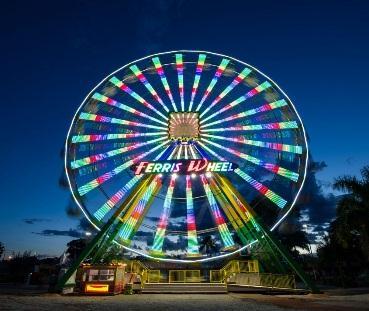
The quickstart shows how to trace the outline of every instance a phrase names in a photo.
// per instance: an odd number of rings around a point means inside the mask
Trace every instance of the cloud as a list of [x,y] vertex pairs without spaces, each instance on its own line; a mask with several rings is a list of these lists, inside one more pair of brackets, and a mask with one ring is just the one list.
[[41,218],[26,218],[28,219],[23,219],[22,221],[27,224],[34,224],[38,222],[49,222],[50,220],[51,219]]
[[308,167],[308,171],[304,187],[298,201],[297,206],[300,210],[300,220],[305,231],[308,235],[311,242],[316,243],[320,241],[322,236],[325,234],[330,222],[332,221],[336,213],[336,204],[338,198],[331,193],[325,194],[322,189],[325,185],[320,182],[316,177],[316,173],[322,170],[327,166],[325,162],[315,162],[311,160]]
[[84,236],[83,233],[75,229],[63,230],[46,229],[40,232],[34,232],[32,233],[44,236],[64,236],[76,238],[80,238],[80,237]]
[[156,216],[146,216],[145,220],[148,220],[152,222],[157,223],[158,222],[160,218]]

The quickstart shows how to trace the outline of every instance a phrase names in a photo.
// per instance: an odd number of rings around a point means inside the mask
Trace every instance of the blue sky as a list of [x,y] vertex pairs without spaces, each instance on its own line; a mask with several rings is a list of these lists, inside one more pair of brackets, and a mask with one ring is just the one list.
[[37,234],[45,230],[68,230],[77,226],[79,221],[68,218],[65,211],[69,194],[58,187],[58,180],[63,164],[59,155],[73,114],[87,93],[105,76],[126,63],[151,53],[180,49],[207,50],[233,56],[254,66],[271,77],[284,89],[294,102],[304,122],[310,138],[310,148],[315,160],[324,161],[329,165],[317,177],[329,185],[336,176],[348,173],[357,175],[362,166],[369,163],[368,117],[369,107],[367,96],[369,64],[369,3],[365,1],[343,1],[185,1],[48,1],[13,1],[3,5],[5,14],[1,21],[2,47],[1,51],[2,119],[3,136],[1,153],[2,173],[1,183],[2,195],[0,226],[0,239],[9,251],[30,249],[40,254],[60,255],[71,236],[48,236]]

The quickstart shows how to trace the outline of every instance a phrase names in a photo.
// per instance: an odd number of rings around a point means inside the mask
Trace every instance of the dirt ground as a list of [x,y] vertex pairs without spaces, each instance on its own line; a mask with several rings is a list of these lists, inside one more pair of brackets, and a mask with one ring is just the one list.
[[289,310],[300,310],[349,311],[369,310],[369,294],[365,294],[345,296],[331,296],[326,294],[318,295],[301,295],[297,296],[285,295],[271,295],[230,293],[232,294],[213,295],[187,294],[178,295],[170,294],[147,294],[127,296],[123,295],[98,297],[96,296],[63,296],[55,294],[21,295],[16,295],[4,294],[0,295],[0,310],[4,311],[13,310],[45,310],[49,311],[62,310],[66,311],[71,310],[116,310],[135,311],[139,310],[146,311],[165,311],[169,310],[182,311],[192,311],[196,310],[219,311],[243,310],[252,311],[264,310],[268,311]]

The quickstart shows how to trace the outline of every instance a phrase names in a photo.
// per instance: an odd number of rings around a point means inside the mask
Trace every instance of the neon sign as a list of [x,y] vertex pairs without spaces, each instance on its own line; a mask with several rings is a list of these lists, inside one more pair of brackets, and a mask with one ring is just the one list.
[[132,166],[132,171],[133,169],[135,175],[146,174],[168,174],[175,173],[180,175],[193,174],[191,173],[199,174],[207,172],[231,172],[235,170],[238,166],[234,163],[226,161],[209,161],[205,159],[194,159],[192,160],[187,160],[165,161],[156,161],[150,162],[144,161],[140,162],[136,165]]

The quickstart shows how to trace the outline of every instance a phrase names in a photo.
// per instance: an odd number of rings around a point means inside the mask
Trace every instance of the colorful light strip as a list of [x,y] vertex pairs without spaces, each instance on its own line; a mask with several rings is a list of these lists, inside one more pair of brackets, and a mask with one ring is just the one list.
[[188,249],[188,253],[190,256],[199,254],[199,246],[197,236],[195,217],[193,203],[192,188],[191,181],[191,177],[188,175],[186,175],[186,195],[187,217],[187,227]]
[[235,77],[231,84],[224,89],[213,101],[201,114],[200,117],[202,117],[214,106],[221,100],[231,91],[241,82],[251,73],[251,69],[247,68],[244,68],[241,73],[238,74],[236,78]]
[[153,63],[157,72],[160,77],[161,81],[168,96],[172,104],[173,108],[175,112],[178,112],[178,110],[174,101],[173,96],[171,92],[170,87],[167,80],[162,66],[160,61],[158,57],[153,57],[155,58],[152,58]]
[[250,98],[272,86],[268,81],[264,82],[253,89],[249,91],[249,92],[227,105],[222,108],[206,118],[201,121],[205,122],[211,119],[229,109],[236,106]]
[[[279,108],[287,105],[287,103],[284,99],[274,102],[265,104],[259,107],[242,112],[223,119],[219,119],[215,121],[202,125],[202,128],[208,127],[217,124],[235,120],[241,118],[253,115],[259,113]],[[219,113],[223,112],[229,109],[228,106],[233,107],[238,104],[237,100],[219,110]]]
[[[242,220],[246,220],[245,212],[240,210],[242,209],[238,205],[234,207],[227,196],[222,192],[220,188],[215,181],[216,177],[218,180],[219,176],[215,175],[215,178],[210,178],[209,182],[210,188],[213,192],[213,193],[217,193],[217,199],[228,220],[231,224],[235,230],[238,236],[243,244],[244,245],[248,244],[249,242],[253,240],[246,226]],[[225,191],[228,190],[223,188]]]
[[160,105],[163,107],[166,112],[169,112],[169,110],[167,106],[164,103],[158,94],[152,86],[145,76],[137,66],[138,65],[133,65],[129,67],[131,70],[138,79],[143,83],[146,88]]
[[90,191],[94,189],[103,183],[120,173],[131,166],[136,163],[143,158],[157,150],[168,143],[170,141],[165,141],[148,151],[118,166],[114,169],[102,175],[83,185],[78,188],[78,191],[81,196],[84,195]]
[[290,129],[294,129],[298,128],[297,122],[295,121],[287,121],[285,122],[281,122],[262,124],[253,125],[237,126],[224,128],[206,129],[201,129],[201,132],[215,132],[234,131],[246,131],[267,130],[279,130]]
[[94,135],[78,135],[72,136],[72,138],[71,142],[74,143],[92,142],[119,139],[135,138],[139,137],[160,136],[167,136],[167,132],[151,132],[145,133],[135,132],[131,132],[133,133],[123,134],[118,133],[120,134],[113,133],[115,134]]
[[183,72],[183,55],[181,54],[175,54],[176,60],[176,66],[178,77],[178,81],[179,89],[181,104],[181,110],[184,111],[185,111],[184,102],[184,91]]
[[135,175],[132,179],[128,181],[126,185],[117,192],[106,202],[94,213],[94,217],[100,221],[126,194],[133,186],[137,184],[137,182],[144,176],[142,175]]
[[[238,210],[239,214],[244,221],[245,221],[247,225],[249,221],[251,223],[256,230],[256,231],[260,231],[260,227],[257,223],[255,219],[251,214],[248,209],[241,201],[238,196],[234,193],[232,188],[228,186],[226,181],[225,183],[225,178],[221,176],[217,176],[223,184],[223,188],[228,200],[233,203],[233,206]],[[251,234],[250,236],[248,230],[247,230],[243,232],[247,233],[247,236],[252,239],[252,238]],[[248,229],[250,229],[249,227],[248,225]]]
[[153,111],[166,120],[168,120],[168,118],[157,109],[149,103],[142,97],[135,92],[120,80],[114,76],[109,79],[109,80],[111,83],[125,92],[135,99],[146,107]]
[[72,161],[71,162],[71,168],[74,169],[79,168],[83,166],[92,164],[107,158],[115,156],[124,153],[128,151],[134,150],[143,146],[148,145],[162,141],[167,139],[167,137],[161,137],[163,138],[159,138],[140,143],[134,143],[124,147],[113,150],[108,151],[103,153],[97,154],[80,159]]
[[177,155],[177,160],[179,160],[181,158],[183,146],[184,145],[180,144],[179,149]]
[[92,121],[96,122],[107,123],[123,125],[141,127],[146,128],[150,128],[163,130],[167,130],[167,128],[165,127],[147,124],[142,123],[138,122],[124,120],[122,119],[107,117],[105,116],[88,113],[82,112],[79,117],[79,119],[84,120]]
[[216,84],[218,80],[225,70],[230,61],[231,60],[226,59],[222,59],[222,60],[215,73],[215,74],[206,90],[201,100],[196,109],[196,111],[199,111],[201,108],[204,102],[207,98]]
[[195,76],[193,85],[191,93],[191,98],[189,106],[189,111],[192,111],[193,104],[198,88],[199,83],[203,69],[204,64],[206,59],[206,55],[204,54],[199,54],[198,62],[197,63]]
[[118,234],[124,241],[129,243],[132,232],[134,229],[138,221],[142,216],[145,209],[146,208],[148,207],[148,203],[153,194],[154,191],[158,185],[159,180],[160,178],[159,177],[155,177],[155,178],[151,183],[148,188],[145,192],[143,196],[137,204],[133,211],[132,212],[129,218],[123,225]]
[[[123,198],[126,194],[144,175],[136,175],[129,181],[128,181],[126,185],[119,190],[93,214],[98,220],[100,220]],[[155,157],[154,161],[161,159],[162,155],[167,151],[170,146],[171,145],[169,145],[161,152]]]
[[192,159],[196,159],[197,157],[195,153],[193,145],[189,145],[190,152],[192,157]]
[[184,158],[187,159],[188,159],[188,145],[184,145]]
[[[269,199],[270,200],[279,207],[282,208],[286,205],[287,201],[277,194],[261,183],[257,181],[250,176],[239,168],[237,168],[234,172],[237,174],[247,182],[254,188]],[[204,144],[200,141],[196,142],[210,153],[217,158],[222,161],[223,161],[227,160],[221,156],[214,151],[209,147]]]
[[221,214],[218,206],[214,196],[209,186],[208,182],[206,178],[202,173],[200,177],[209,203],[212,214],[219,231],[222,241],[226,248],[234,246],[234,242],[222,215]]
[[289,152],[298,154],[302,154],[302,147],[300,146],[291,145],[278,143],[267,142],[252,140],[247,139],[243,136],[237,137],[229,137],[214,135],[208,134],[204,134],[203,132],[202,136],[220,140],[231,141],[237,143],[255,146],[265,148],[267,148],[279,151]]
[[294,181],[297,182],[299,175],[298,173],[289,170],[274,164],[266,162],[262,160],[244,153],[243,153],[232,148],[227,147],[204,138],[202,138],[203,141],[208,143],[222,150],[226,150],[226,151],[254,164],[262,167],[275,174],[285,177]]
[[157,118],[148,115],[140,111],[128,106],[121,103],[113,99],[101,94],[96,92],[92,96],[92,98],[99,101],[126,111],[138,116],[151,120],[164,125],[167,125],[167,123],[157,119]]
[[164,202],[163,206],[163,210],[158,224],[157,225],[157,229],[152,247],[152,251],[158,253],[162,252],[162,249],[166,230],[170,213],[171,203],[173,195],[173,193],[175,185],[175,181],[176,177],[172,176],[169,184],[166,196]]

